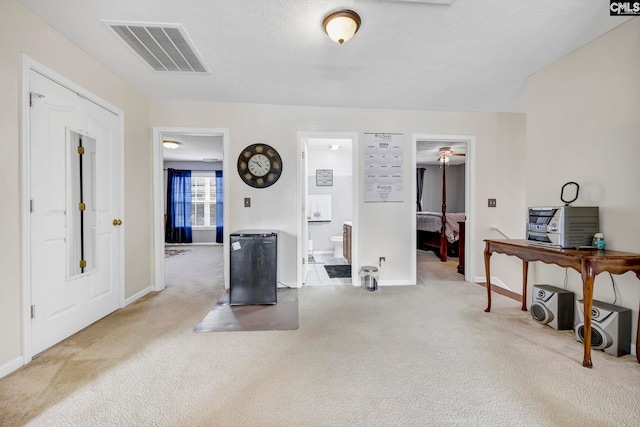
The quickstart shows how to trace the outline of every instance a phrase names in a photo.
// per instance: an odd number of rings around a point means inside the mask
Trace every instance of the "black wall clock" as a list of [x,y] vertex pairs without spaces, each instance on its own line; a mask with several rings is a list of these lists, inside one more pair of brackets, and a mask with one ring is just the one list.
[[270,146],[265,144],[254,144],[243,149],[238,158],[237,168],[240,178],[247,184],[255,188],[264,188],[272,185],[280,178],[282,171],[282,161],[278,152]]

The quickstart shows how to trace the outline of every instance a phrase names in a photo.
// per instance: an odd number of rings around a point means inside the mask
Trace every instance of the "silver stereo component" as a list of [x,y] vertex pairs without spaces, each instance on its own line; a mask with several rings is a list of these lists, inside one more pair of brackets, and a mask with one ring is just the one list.
[[594,234],[599,232],[599,207],[584,207],[562,206],[560,207],[532,207],[528,208],[527,231],[527,241],[530,243],[559,248],[574,248],[578,246],[591,245]]
[[[615,356],[620,356],[625,354],[629,354],[631,342],[631,310],[626,308],[594,300],[592,310],[591,347],[597,350],[601,350],[608,354]],[[576,340],[584,342],[584,310],[583,299],[576,302],[578,317],[578,322],[575,327]]]
[[548,325],[557,330],[568,330],[573,329],[574,323],[574,308],[575,304],[574,297],[574,293],[569,291],[548,285],[534,285],[532,289],[532,303],[529,310],[533,319],[539,323]]

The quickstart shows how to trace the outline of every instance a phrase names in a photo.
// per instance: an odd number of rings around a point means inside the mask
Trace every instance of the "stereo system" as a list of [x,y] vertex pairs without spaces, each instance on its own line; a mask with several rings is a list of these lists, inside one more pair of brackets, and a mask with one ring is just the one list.
[[574,309],[575,305],[574,298],[574,293],[569,291],[548,285],[534,285],[532,289],[532,303],[530,307],[530,312],[533,319],[539,323],[547,325],[557,330],[568,330],[573,329],[575,317],[574,316]]
[[[631,341],[631,310],[626,308],[594,300],[592,307],[591,340],[591,347],[597,350],[601,350],[608,354],[615,356],[620,356],[625,354],[629,354]],[[576,304],[578,316],[578,322],[575,327],[575,333],[578,341],[584,342],[584,309],[583,300],[579,300]]]
[[584,207],[562,206],[560,207],[530,207],[528,211],[526,240],[531,244],[557,248],[573,248],[586,245],[591,245],[594,234],[599,232],[599,207]]

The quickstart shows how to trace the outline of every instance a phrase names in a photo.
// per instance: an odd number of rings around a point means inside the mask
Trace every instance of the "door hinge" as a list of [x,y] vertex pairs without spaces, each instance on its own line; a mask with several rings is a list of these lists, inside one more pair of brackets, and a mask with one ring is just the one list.
[[86,205],[83,203],[79,203],[78,206],[78,210],[82,211],[86,210]]
[[303,213],[305,212],[305,205],[303,204],[301,208]]
[[302,261],[303,266],[306,262],[305,258],[303,256]]
[[301,153],[302,159],[306,158],[305,157],[305,153],[303,150]]
[[34,211],[34,200],[32,199],[30,199],[30,213],[33,213]]
[[35,99],[44,98],[44,95],[38,93],[32,92],[30,92],[29,97],[29,106],[32,107],[33,107]]
[[78,154],[82,155],[83,154],[85,153],[85,148],[82,146],[78,146],[77,149]]
[[35,317],[35,305],[31,305],[30,310],[31,308],[31,319],[34,319]]
[[82,268],[86,268],[87,262],[86,260],[80,260],[79,263],[79,267]]

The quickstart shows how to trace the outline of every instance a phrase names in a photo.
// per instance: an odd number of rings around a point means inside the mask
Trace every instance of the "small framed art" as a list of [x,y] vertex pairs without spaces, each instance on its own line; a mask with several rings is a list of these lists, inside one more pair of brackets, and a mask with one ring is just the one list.
[[329,169],[320,169],[316,170],[316,186],[333,186],[333,170]]

